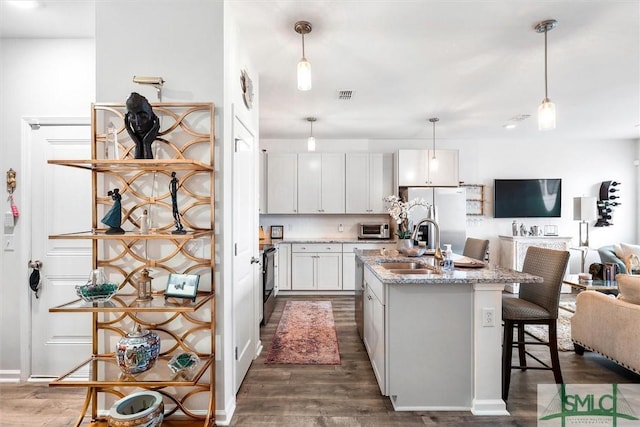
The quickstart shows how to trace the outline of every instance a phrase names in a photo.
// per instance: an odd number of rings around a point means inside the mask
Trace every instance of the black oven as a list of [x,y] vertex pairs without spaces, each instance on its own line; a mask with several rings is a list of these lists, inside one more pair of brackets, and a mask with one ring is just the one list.
[[275,307],[275,295],[274,288],[275,284],[274,271],[274,264],[276,252],[275,248],[271,247],[264,250],[262,262],[263,304],[263,315],[262,324],[265,325],[268,321]]

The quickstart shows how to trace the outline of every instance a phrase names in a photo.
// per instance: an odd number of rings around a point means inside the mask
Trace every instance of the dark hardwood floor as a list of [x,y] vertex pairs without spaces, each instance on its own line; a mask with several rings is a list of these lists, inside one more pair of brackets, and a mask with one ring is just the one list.
[[[551,371],[513,371],[509,401],[507,407],[512,416],[498,417],[477,417],[468,412],[395,412],[388,398],[381,396],[364,347],[357,333],[353,316],[353,297],[277,297],[276,309],[270,321],[261,331],[264,351],[253,363],[237,396],[237,407],[231,426],[253,426],[294,427],[311,426],[373,427],[412,426],[536,426],[536,387],[538,383],[552,383],[553,377]],[[333,366],[264,365],[264,358],[285,303],[289,299],[332,300],[337,330],[342,364]],[[49,388],[46,384],[28,383],[24,384],[0,384],[0,426],[70,426],[75,420],[82,403],[84,389]],[[587,353],[580,357],[573,352],[560,352],[560,358],[565,383],[639,383],[640,377],[595,354]]]

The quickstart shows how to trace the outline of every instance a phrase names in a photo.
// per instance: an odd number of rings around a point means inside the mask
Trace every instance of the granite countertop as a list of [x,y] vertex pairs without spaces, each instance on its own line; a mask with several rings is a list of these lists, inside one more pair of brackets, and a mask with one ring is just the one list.
[[[412,262],[424,264],[434,270],[434,260],[433,256],[408,257],[391,253],[384,253],[379,250],[355,250],[356,254],[384,284],[463,284],[486,283],[541,283],[543,279],[537,276],[508,269],[492,264],[485,265],[481,268],[474,267],[472,268],[456,267],[453,273],[441,274],[436,271],[428,274],[396,274],[391,270],[384,268],[381,264],[389,262]],[[464,262],[470,259],[454,254],[454,262]]]

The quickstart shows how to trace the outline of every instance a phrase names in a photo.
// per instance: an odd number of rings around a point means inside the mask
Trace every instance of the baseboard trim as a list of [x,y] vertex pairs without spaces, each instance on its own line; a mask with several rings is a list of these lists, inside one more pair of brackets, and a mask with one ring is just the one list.
[[20,381],[21,371],[19,370],[0,370],[0,383],[19,383]]

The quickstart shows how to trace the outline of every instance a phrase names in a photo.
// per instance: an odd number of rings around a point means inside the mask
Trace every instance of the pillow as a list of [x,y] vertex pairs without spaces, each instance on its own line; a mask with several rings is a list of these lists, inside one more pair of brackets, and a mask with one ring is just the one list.
[[622,248],[620,244],[614,244],[613,247],[614,252],[617,257],[621,259],[623,259],[624,255]]
[[640,246],[638,245],[634,245],[626,243],[620,243],[621,252],[622,252],[621,256],[616,253],[617,256],[624,261],[626,261],[631,254],[635,254],[636,256],[640,257]]
[[618,298],[624,301],[634,304],[640,304],[640,276],[632,276],[625,274],[621,274],[616,276],[616,280],[618,285],[618,289],[619,293]]

